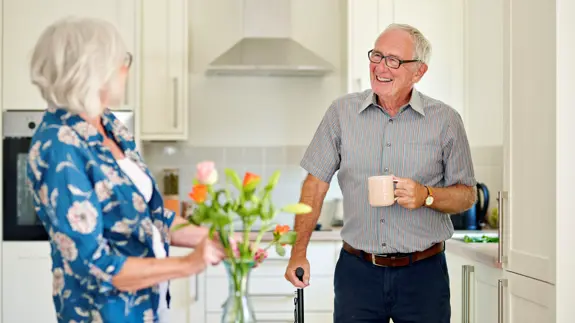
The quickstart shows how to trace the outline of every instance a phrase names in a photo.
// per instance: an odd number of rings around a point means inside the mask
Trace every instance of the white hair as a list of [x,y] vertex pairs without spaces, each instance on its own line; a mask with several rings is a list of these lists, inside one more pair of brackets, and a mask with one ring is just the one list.
[[431,44],[427,38],[416,28],[412,26],[407,24],[393,23],[388,26],[384,31],[384,32],[392,30],[402,30],[408,32],[412,38],[414,45],[414,57],[411,59],[416,59],[421,61],[426,64],[428,64],[431,56],[432,49]]
[[101,93],[105,92],[107,96],[116,96],[112,100],[121,100],[123,93],[123,84],[120,84],[119,72],[127,56],[127,49],[119,33],[113,25],[101,19],[68,17],[57,21],[45,29],[38,40],[34,48],[30,64],[30,74],[32,83],[38,87],[43,98],[50,104],[64,108],[73,113],[85,113],[91,117],[99,115],[103,112]]

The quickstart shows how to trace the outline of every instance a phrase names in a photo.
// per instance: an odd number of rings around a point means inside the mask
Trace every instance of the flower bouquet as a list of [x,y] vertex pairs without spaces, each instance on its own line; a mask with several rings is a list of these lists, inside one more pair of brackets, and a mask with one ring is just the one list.
[[[279,179],[280,175],[279,171],[274,172],[265,186],[260,187],[261,177],[247,171],[242,180],[233,169],[225,169],[227,183],[226,187],[216,189],[214,185],[218,182],[218,173],[213,162],[206,161],[197,164],[197,171],[192,190],[189,195],[194,203],[194,208],[191,215],[187,219],[190,224],[209,226],[209,233],[211,238],[217,238],[221,241],[227,257],[224,261],[229,280],[229,290],[230,294],[226,302],[222,322],[256,322],[247,293],[247,288],[250,271],[266,260],[268,248],[274,247],[277,254],[285,256],[285,245],[294,245],[296,238],[296,232],[291,231],[288,225],[276,225],[273,221],[278,212],[285,212],[295,214],[305,214],[311,212],[311,207],[302,203],[294,203],[278,209],[272,203],[271,194]],[[260,247],[265,233],[270,231],[275,227],[273,234],[265,247]],[[257,220],[261,221],[260,229],[252,234],[252,227]],[[229,184],[236,189],[236,194],[232,194],[229,189]],[[237,231],[235,227],[239,222],[242,230]],[[249,239],[255,235],[255,239]]]

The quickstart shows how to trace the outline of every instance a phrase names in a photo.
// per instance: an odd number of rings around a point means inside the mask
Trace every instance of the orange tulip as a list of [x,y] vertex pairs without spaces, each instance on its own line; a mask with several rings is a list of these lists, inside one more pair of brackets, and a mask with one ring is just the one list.
[[290,231],[290,227],[287,225],[282,225],[284,226],[277,224],[274,233],[281,235],[282,234]]
[[196,184],[195,186],[194,184],[192,191],[189,195],[192,200],[197,203],[202,203],[206,200],[207,194],[207,185],[201,184]]
[[249,172],[246,172],[243,181],[243,186],[245,187],[252,182],[260,179],[260,176],[257,175]]

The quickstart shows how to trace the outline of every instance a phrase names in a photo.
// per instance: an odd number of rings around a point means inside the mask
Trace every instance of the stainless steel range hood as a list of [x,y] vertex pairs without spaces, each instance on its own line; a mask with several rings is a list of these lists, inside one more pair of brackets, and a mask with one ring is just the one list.
[[206,70],[207,75],[289,76],[324,76],[335,68],[328,62],[307,48],[291,38],[291,8],[289,0],[243,0],[243,38],[213,61]]

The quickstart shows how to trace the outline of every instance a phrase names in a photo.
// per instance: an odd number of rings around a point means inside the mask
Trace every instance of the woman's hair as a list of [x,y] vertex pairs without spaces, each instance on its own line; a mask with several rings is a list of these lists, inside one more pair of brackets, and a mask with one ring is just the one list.
[[45,29],[38,40],[33,52],[30,64],[31,70],[31,80],[39,89],[43,98],[49,103],[66,109],[74,113],[85,113],[91,117],[99,115],[103,112],[101,94],[105,93],[109,101],[119,101],[123,95],[123,86],[119,74],[121,68],[127,57],[127,49],[119,33],[113,25],[105,21],[93,18],[83,18],[69,17],[57,21]]

